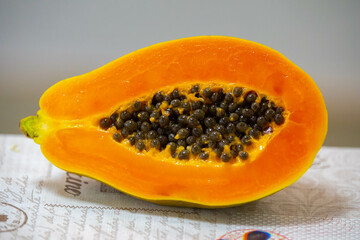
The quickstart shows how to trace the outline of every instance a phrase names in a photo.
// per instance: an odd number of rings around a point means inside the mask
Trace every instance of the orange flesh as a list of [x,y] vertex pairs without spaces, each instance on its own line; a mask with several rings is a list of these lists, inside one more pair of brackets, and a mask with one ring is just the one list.
[[[59,82],[44,93],[40,101],[40,114],[50,127],[39,136],[42,152],[51,162],[63,169],[95,178],[132,195],[152,201],[163,203],[170,200],[187,202],[191,205],[211,207],[230,206],[252,201],[271,194],[289,185],[298,179],[310,166],[325,137],[327,129],[327,112],[322,96],[316,85],[308,75],[278,52],[259,44],[234,38],[224,37],[195,37],[158,44],[132,53],[89,73]],[[240,164],[217,164],[193,162],[189,164],[180,164],[176,161],[167,161],[133,151],[126,146],[113,141],[111,133],[99,129],[94,123],[101,117],[108,116],[121,105],[162,88],[182,84],[207,83],[216,82],[224,84],[234,84],[258,91],[276,99],[281,99],[288,114],[287,118],[280,131],[270,137],[261,151],[256,154],[256,159]]]

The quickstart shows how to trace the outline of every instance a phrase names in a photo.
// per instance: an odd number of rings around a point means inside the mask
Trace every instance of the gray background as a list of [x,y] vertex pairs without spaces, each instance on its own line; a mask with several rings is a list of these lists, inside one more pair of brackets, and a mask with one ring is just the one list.
[[329,111],[329,130],[325,145],[349,146],[360,146],[360,106],[360,46],[360,1],[179,1],[35,1],[0,1],[0,133],[19,133],[18,122],[22,117],[35,114],[38,109],[38,101],[42,93],[49,87],[62,79],[88,72],[134,50],[160,42],[185,37],[201,35],[227,35],[251,40],[264,44],[281,52],[312,76],[323,93]]

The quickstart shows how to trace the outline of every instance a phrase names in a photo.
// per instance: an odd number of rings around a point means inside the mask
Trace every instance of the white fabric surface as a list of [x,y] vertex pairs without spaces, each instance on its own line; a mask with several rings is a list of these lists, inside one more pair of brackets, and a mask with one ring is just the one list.
[[42,155],[38,145],[22,136],[14,135],[0,135],[0,239],[172,239],[242,239],[243,234],[256,230],[271,233],[271,239],[351,239],[360,239],[360,148],[343,148],[323,147],[309,171],[298,181],[289,187],[269,197],[235,208],[209,210],[205,209],[183,208],[158,206],[126,195],[95,180],[67,173],[50,164]]

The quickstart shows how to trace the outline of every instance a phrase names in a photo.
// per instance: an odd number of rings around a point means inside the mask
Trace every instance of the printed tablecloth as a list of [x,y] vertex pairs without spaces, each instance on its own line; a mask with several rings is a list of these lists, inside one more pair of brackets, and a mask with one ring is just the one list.
[[215,210],[158,206],[129,196],[95,180],[66,172],[55,167],[43,157],[38,146],[31,140],[19,135],[0,135],[0,239],[169,239],[198,240],[217,239],[297,239],[301,240],[320,239],[360,239],[360,148],[350,148],[322,147],[312,166],[301,179],[289,187],[269,197],[239,207]]

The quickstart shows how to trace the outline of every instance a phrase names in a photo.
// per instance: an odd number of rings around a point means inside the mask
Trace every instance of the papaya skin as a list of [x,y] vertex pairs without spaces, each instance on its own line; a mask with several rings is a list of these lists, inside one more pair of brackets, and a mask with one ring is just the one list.
[[[46,158],[59,168],[96,179],[135,197],[160,204],[178,206],[211,208],[235,206],[256,200],[272,194],[292,184],[304,174],[311,165],[325,138],[328,124],[326,106],[320,91],[310,76],[278,52],[260,44],[236,38],[217,36],[200,36],[160,43],[128,54],[91,72],[61,81],[47,90],[40,99],[38,114],[21,120],[20,127],[24,133],[41,146],[42,152]],[[255,159],[239,164],[231,164],[208,161],[186,161],[180,162],[172,159],[158,158],[151,154],[141,153],[125,144],[119,144],[113,140],[111,131],[105,131],[99,128],[99,119],[108,116],[122,105],[127,104],[143,96],[155,93],[158,89],[176,87],[181,84],[191,85],[197,83],[215,83],[240,86],[255,90],[282,101],[288,114],[285,123],[264,142],[256,153]]]

